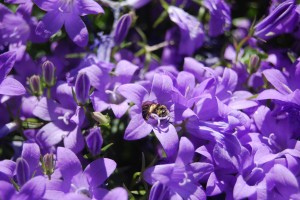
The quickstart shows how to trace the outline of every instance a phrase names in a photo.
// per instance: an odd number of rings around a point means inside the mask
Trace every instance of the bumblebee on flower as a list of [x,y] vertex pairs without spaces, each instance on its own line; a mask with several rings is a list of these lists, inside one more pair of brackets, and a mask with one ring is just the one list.
[[171,124],[174,114],[173,108],[174,108],[171,97],[173,92],[173,86],[172,79],[168,76],[164,74],[154,74],[152,82],[150,92],[145,88],[141,85],[137,84],[127,84],[121,85],[118,89],[119,93],[129,100],[135,104],[135,105],[131,107],[130,112],[131,120],[128,125],[125,131],[124,139],[129,140],[135,140],[140,139],[149,135],[152,130],[160,142],[166,153],[168,157],[172,157],[176,155],[178,146],[178,136],[174,126],[172,123]]

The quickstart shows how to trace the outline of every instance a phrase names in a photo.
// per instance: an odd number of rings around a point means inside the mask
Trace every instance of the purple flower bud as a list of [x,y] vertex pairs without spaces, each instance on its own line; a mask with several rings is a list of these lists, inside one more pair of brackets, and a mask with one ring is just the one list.
[[75,90],[77,102],[79,105],[83,105],[89,102],[89,98],[90,82],[89,77],[84,73],[79,73],[77,76],[76,82],[75,85]]
[[16,162],[16,175],[17,181],[19,185],[20,186],[24,185],[30,178],[30,171],[29,166],[26,160],[22,158],[18,158]]
[[257,69],[258,65],[259,65],[260,59],[257,55],[251,55],[249,62],[249,66],[254,69]]
[[46,153],[48,154],[44,155],[43,160],[43,169],[45,174],[48,175],[50,181],[51,177],[51,174],[53,174],[55,166],[53,154],[52,153],[50,154]]
[[103,139],[101,133],[100,128],[96,127],[89,130],[89,134],[86,138],[87,145],[89,150],[93,156],[100,154],[102,143],[103,145]]
[[118,20],[114,34],[114,40],[116,45],[118,45],[124,40],[127,35],[127,34],[132,22],[132,18],[131,14],[125,14]]
[[34,75],[30,77],[29,80],[29,84],[31,91],[33,94],[33,95],[37,96],[41,96],[43,92],[42,89],[41,83],[40,80],[40,76],[38,75]]
[[[296,23],[294,23],[297,18],[298,14],[296,12],[296,6],[293,0],[286,0],[288,1],[284,1],[280,4],[266,17],[255,26],[255,31],[254,35],[263,39],[265,39],[271,36],[285,32],[292,31],[290,30],[294,29]],[[285,27],[277,29],[278,26]]]
[[42,76],[45,83],[48,87],[51,87],[55,85],[55,69],[54,64],[50,61],[46,60],[48,61],[45,61],[42,65]]

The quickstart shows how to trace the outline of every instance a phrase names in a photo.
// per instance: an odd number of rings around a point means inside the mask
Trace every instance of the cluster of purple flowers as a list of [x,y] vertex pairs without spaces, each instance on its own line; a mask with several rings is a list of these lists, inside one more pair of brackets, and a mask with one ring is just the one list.
[[146,0],[125,0],[121,1],[99,0],[5,0],[0,6],[0,194],[2,200],[26,199],[30,200],[49,199],[81,200],[90,199],[116,200],[139,199],[159,200],[174,199],[300,199],[300,16],[300,9],[295,0],[273,0],[256,10],[251,7],[252,15],[243,13],[244,5],[223,0],[163,0],[159,2]]

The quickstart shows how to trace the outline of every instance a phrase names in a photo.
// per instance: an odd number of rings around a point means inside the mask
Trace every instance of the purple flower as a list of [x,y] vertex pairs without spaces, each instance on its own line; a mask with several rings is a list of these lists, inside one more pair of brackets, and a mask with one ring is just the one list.
[[37,132],[36,139],[38,144],[47,151],[50,148],[57,144],[63,140],[65,147],[69,148],[75,152],[78,152],[82,150],[84,146],[84,139],[80,128],[85,118],[84,112],[82,108],[76,105],[75,101],[72,95],[72,89],[65,82],[57,87],[56,96],[59,102],[58,103],[51,99],[41,98],[39,102],[32,113],[39,118],[50,122],[45,125]]
[[31,7],[30,3],[19,6],[15,14],[3,5],[0,3],[0,21],[1,25],[0,32],[0,48],[8,47],[10,51],[16,51],[18,60],[22,57],[25,51],[26,47],[26,42],[29,40],[36,43],[45,41],[44,39],[36,35],[34,30],[36,26],[37,22],[36,18],[31,16]]
[[45,37],[49,37],[56,33],[64,25],[67,32],[69,36],[78,46],[83,47],[87,45],[88,41],[88,31],[80,16],[84,16],[90,14],[98,14],[104,12],[101,6],[93,0],[53,0],[55,1],[47,0],[34,0],[38,7],[47,12],[47,13],[39,23],[37,26],[36,31],[39,34]]
[[116,167],[116,163],[112,160],[107,158],[100,158],[92,162],[83,170],[80,161],[74,153],[68,149],[60,147],[58,147],[57,152],[56,170],[60,172],[62,179],[54,179],[49,182],[47,186],[49,189],[46,194],[44,198],[50,198],[52,194],[56,194],[58,198],[62,198],[65,196],[67,197],[75,195],[75,196],[90,199],[103,199],[106,195],[110,196],[114,196],[116,191],[120,191],[122,195],[125,194],[122,199],[127,199],[127,194],[123,189],[118,189],[109,194],[109,191],[103,188],[99,187],[108,177],[112,174]]
[[107,77],[109,78],[105,84],[96,84],[101,86],[101,88],[97,88],[97,90],[91,95],[91,99],[93,106],[95,110],[101,112],[109,108],[113,111],[116,117],[118,118],[122,117],[129,108],[128,101],[124,99],[118,91],[118,87],[123,84],[129,83],[138,67],[130,62],[125,60],[121,60],[116,66],[114,71],[111,72],[112,75],[104,74],[102,75],[103,79]]
[[254,198],[261,198],[263,199],[272,198],[278,199],[290,197],[293,194],[299,193],[299,185],[295,176],[288,168],[279,163],[278,164],[273,160],[269,160],[266,162],[261,162],[268,153],[268,148],[260,144],[259,146],[252,148],[252,155],[244,152],[241,160],[240,161],[242,165],[236,180],[233,190],[233,196],[235,199]]
[[16,191],[12,184],[8,183],[9,182],[0,181],[1,188],[0,193],[0,197],[1,199],[12,200],[16,199],[29,200],[39,200],[43,198],[46,190],[46,182],[43,176],[36,176],[25,183],[18,193]]
[[225,31],[227,31],[230,29],[231,23],[231,15],[229,6],[227,5],[225,1],[221,0],[205,0],[204,2],[203,0],[203,5],[208,9],[210,13],[209,30],[209,35],[213,37],[215,37],[221,34]]
[[188,56],[193,54],[195,50],[202,46],[202,45],[204,41],[204,34],[203,30],[202,25],[195,17],[189,14],[180,8],[174,6],[170,6],[168,9],[169,16],[172,21],[177,24],[180,30],[179,52],[182,55],[188,55]]
[[4,95],[8,95],[12,96],[17,95],[21,95],[25,94],[26,91],[24,87],[20,82],[15,79],[8,76],[9,72],[11,71],[14,64],[15,63],[16,55],[14,52],[7,52],[0,55],[0,94]]
[[178,153],[176,159],[174,163],[157,165],[146,170],[143,175],[144,179],[150,184],[154,185],[151,190],[149,199],[153,200],[158,199],[171,199],[175,198],[180,199],[206,199],[206,195],[198,181],[208,176],[213,170],[212,165],[208,163],[192,162],[193,157],[194,153],[194,147],[192,143],[186,138],[182,137],[179,144],[179,148]]
[[298,60],[295,64],[295,68],[291,72],[289,77],[287,77],[280,71],[276,69],[268,69],[263,71],[263,74],[269,82],[273,85],[275,89],[268,89],[261,92],[256,99],[258,100],[271,99],[272,99],[284,102],[289,103],[300,105],[299,97],[300,93],[300,86],[298,85],[298,81],[300,77],[300,71],[299,73],[300,65]]
[[[36,200],[40,199],[44,196],[46,189],[46,178],[42,176],[42,172],[39,165],[40,157],[40,150],[37,144],[33,143],[24,143],[21,157],[17,159],[16,163],[9,160],[5,160],[0,162],[0,173],[1,185],[0,198],[3,199],[36,199]],[[13,179],[19,188],[19,191],[17,192],[13,185],[10,183]]]
[[284,33],[288,33],[293,31],[296,23],[298,20],[298,14],[296,11],[296,6],[293,0],[286,0],[288,1],[284,1],[280,4],[273,10],[272,10],[270,14],[255,26],[255,31],[254,35],[260,38],[264,39],[268,39],[276,35],[278,35]]
[[172,157],[176,154],[178,145],[178,136],[174,126],[171,122],[172,120],[172,106],[171,97],[172,93],[173,85],[172,81],[170,77],[166,75],[155,74],[152,81],[151,91],[149,93],[143,86],[136,84],[126,84],[122,85],[118,88],[118,92],[126,98],[136,104],[130,109],[131,120],[126,128],[124,138],[127,140],[134,140],[142,138],[150,134],[152,130],[160,142],[166,153],[168,157]]

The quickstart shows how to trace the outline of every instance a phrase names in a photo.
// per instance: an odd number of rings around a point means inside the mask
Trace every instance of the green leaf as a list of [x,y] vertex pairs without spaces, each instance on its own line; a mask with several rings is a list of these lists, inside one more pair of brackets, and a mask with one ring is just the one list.
[[107,145],[102,148],[101,151],[102,153],[109,149],[114,143],[111,143]]

